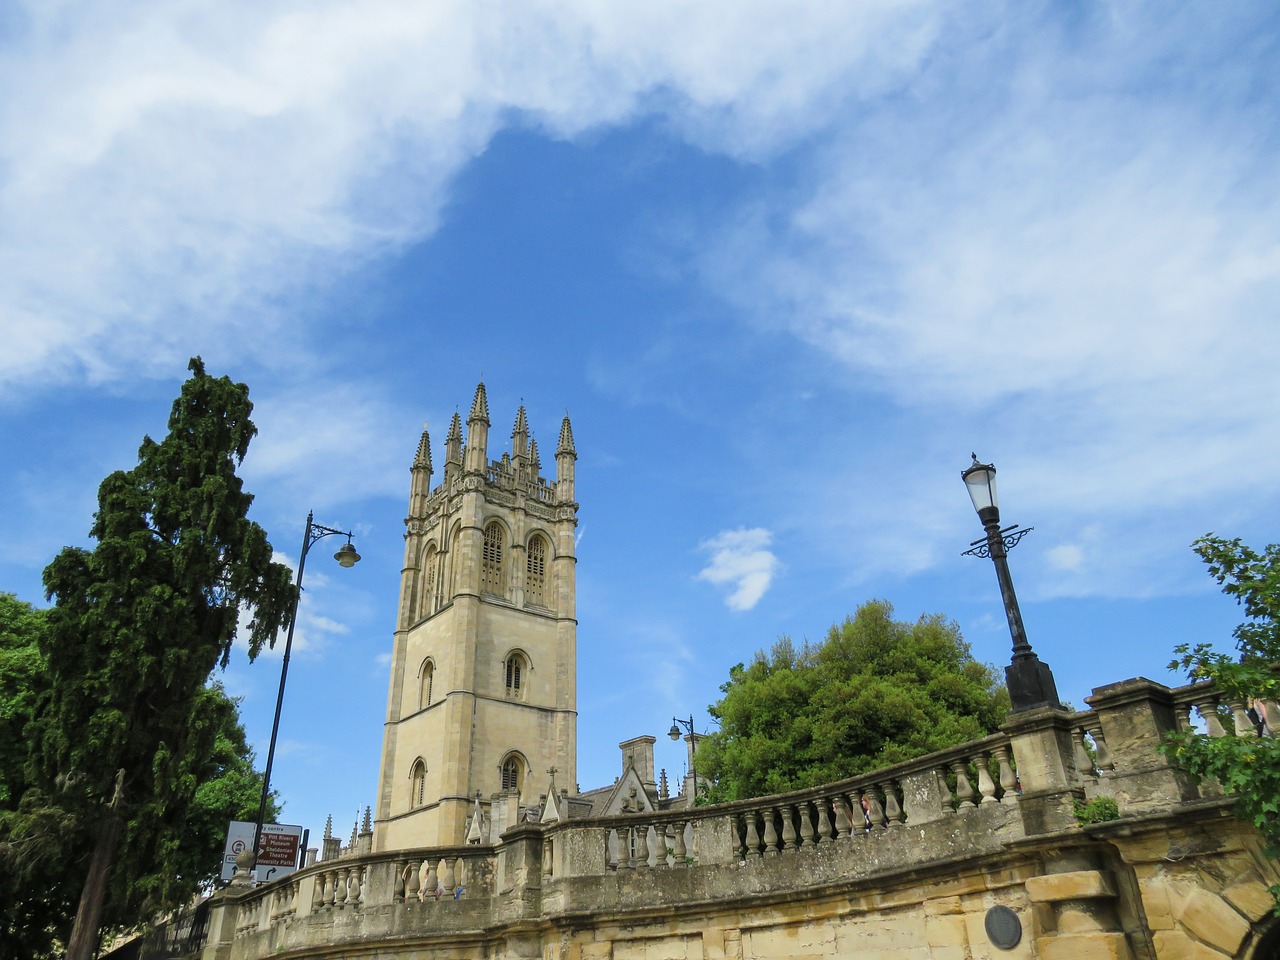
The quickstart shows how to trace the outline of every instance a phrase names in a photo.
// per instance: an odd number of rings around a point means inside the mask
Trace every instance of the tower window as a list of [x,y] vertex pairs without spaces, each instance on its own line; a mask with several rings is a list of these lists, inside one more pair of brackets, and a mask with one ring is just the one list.
[[423,592],[421,615],[428,616],[435,611],[439,562],[439,554],[434,545],[429,548],[424,561]]
[[434,663],[429,659],[423,662],[420,675],[419,704],[419,710],[428,706],[432,703],[432,692],[434,672]]
[[421,807],[425,802],[425,787],[426,767],[422,759],[417,759],[414,764],[411,773],[411,782],[410,805],[411,809]]
[[488,524],[484,529],[481,577],[481,591],[502,596],[505,592],[503,578],[503,562],[504,534],[503,527],[495,521]]
[[541,535],[534,535],[528,543],[525,594],[526,602],[545,607],[546,566],[547,558],[547,542]]
[[527,662],[521,653],[516,652],[509,655],[505,663],[505,690],[507,698],[523,699],[524,684],[528,667]]
[[523,765],[521,759],[515,755],[511,755],[503,762],[501,771],[503,791],[517,791],[521,789],[523,776]]

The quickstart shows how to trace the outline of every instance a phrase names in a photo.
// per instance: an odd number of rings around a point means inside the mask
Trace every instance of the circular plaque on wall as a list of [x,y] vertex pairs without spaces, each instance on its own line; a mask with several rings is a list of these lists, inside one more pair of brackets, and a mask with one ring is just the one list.
[[998,905],[987,910],[984,923],[986,932],[991,943],[998,948],[1006,950],[1012,949],[1020,943],[1022,932],[1021,923],[1016,913],[1008,906]]

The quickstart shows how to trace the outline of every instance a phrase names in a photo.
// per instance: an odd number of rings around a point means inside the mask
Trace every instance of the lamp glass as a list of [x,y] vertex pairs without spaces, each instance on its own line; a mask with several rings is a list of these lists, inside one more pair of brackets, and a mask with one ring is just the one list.
[[349,568],[355,565],[361,558],[351,542],[347,542],[338,552],[334,554],[334,557],[342,567]]
[[680,738],[680,731],[677,725],[674,722],[668,734],[670,739],[677,742]]
[[996,489],[996,470],[993,464],[981,464],[975,460],[974,464],[961,473],[975,510],[979,512],[989,507],[998,507],[998,501]]

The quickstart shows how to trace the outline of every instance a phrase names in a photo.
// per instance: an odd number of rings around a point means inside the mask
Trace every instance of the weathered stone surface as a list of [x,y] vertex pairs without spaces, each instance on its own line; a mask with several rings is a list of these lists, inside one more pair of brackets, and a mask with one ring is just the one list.
[[1230,955],[1235,953],[1248,935],[1250,927],[1241,915],[1220,897],[1203,889],[1198,889],[1185,898],[1175,909],[1174,918],[1198,939]]
[[1274,909],[1276,904],[1267,887],[1256,880],[1249,880],[1227,887],[1222,893],[1223,898],[1251,921],[1257,921]]
[[1040,960],[1132,960],[1133,954],[1123,933],[1099,933],[1051,936],[1037,939],[1036,944]]
[[1114,884],[1110,876],[1099,871],[1074,871],[1029,878],[1026,882],[1026,888],[1029,898],[1034,902],[1048,902],[1116,896]]

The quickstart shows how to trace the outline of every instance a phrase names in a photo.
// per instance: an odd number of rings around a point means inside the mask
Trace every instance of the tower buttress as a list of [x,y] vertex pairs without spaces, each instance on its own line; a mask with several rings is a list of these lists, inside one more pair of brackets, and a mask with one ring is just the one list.
[[485,387],[482,380],[477,386],[467,422],[467,439],[465,453],[465,470],[469,473],[486,473],[488,468],[487,445],[487,432],[490,425]]

